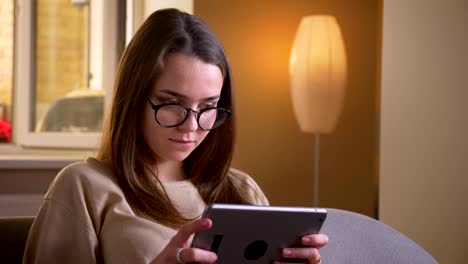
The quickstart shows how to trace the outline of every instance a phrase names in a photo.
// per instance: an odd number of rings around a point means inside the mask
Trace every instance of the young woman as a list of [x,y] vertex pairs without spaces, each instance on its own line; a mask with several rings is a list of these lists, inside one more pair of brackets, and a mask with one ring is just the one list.
[[[211,228],[212,220],[199,218],[206,205],[212,202],[267,205],[268,201],[254,180],[243,172],[230,168],[234,141],[233,94],[231,83],[230,67],[221,45],[208,26],[193,16],[171,8],[153,13],[139,29],[123,54],[116,79],[112,106],[97,157],[65,167],[55,179],[48,191],[29,235],[23,263],[186,263],[190,262],[213,263],[217,258],[216,253],[189,247],[193,233]],[[282,250],[285,258],[302,258],[309,263],[320,263],[320,256],[317,249],[325,245],[328,239],[325,235],[310,235],[302,238],[303,247]]]

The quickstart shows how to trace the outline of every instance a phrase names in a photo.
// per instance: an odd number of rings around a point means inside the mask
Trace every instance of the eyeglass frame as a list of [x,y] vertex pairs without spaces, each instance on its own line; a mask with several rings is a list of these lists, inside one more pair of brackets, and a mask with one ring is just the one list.
[[[228,109],[217,107],[209,107],[203,108],[197,111],[190,108],[174,102],[158,104],[154,104],[148,96],[147,98],[148,102],[150,103],[151,107],[154,111],[154,117],[157,123],[161,126],[165,128],[170,128],[179,126],[183,124],[187,120],[191,113],[194,113],[196,118],[197,124],[200,129],[204,131],[209,131],[217,128],[223,124],[232,114],[232,112]],[[180,123],[173,125],[168,126],[161,124],[157,117],[157,112],[163,107],[168,105],[173,105],[178,106],[184,108],[186,112],[185,111],[186,114],[184,118]],[[204,112],[213,109],[221,110],[227,113],[227,116],[225,120],[219,125],[213,128],[207,129],[202,128],[199,123],[200,115]]]

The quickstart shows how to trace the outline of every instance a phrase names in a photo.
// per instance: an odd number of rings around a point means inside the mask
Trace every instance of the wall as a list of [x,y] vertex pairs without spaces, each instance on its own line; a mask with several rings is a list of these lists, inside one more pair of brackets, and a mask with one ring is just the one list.
[[466,0],[416,0],[412,1],[400,0],[384,1],[383,32],[381,133],[380,190],[380,217],[382,221],[396,228],[415,240],[436,257],[440,263],[465,263],[468,258],[468,119],[466,107],[468,96],[468,30],[468,5]]
[[13,215],[20,216],[35,215],[50,184],[61,169],[70,164],[79,160],[83,160],[83,157],[65,158],[71,157],[70,153],[60,153],[63,155],[54,157],[43,155],[46,153],[36,153],[36,156],[19,156],[15,157],[14,155],[4,156],[0,155],[0,217]]
[[277,205],[312,205],[314,135],[300,132],[293,113],[289,89],[288,65],[293,38],[302,16],[316,14],[330,14],[335,16],[342,28],[347,51],[349,79],[343,113],[336,129],[333,133],[321,136],[320,173],[321,177],[320,194],[320,206],[342,208],[374,216],[377,205],[377,125],[376,94],[379,28],[379,1],[307,1],[229,1],[195,1],[194,13],[210,25],[224,45],[232,66],[236,93],[238,134],[234,165],[254,176],[269,198],[271,203]]

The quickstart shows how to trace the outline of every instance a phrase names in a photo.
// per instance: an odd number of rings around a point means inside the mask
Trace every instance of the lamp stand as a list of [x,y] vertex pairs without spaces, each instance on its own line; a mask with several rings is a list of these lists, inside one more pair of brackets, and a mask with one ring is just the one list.
[[319,205],[319,166],[320,156],[319,158],[320,152],[320,135],[318,132],[314,134],[314,139],[315,143],[314,150],[314,190],[313,198],[314,196],[313,203],[314,207],[318,207]]

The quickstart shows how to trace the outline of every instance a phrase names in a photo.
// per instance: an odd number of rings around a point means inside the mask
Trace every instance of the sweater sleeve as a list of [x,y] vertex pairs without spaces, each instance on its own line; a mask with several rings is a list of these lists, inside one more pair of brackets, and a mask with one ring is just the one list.
[[92,206],[89,205],[91,198],[85,194],[85,188],[81,177],[83,165],[72,165],[62,170],[55,178],[45,197],[29,233],[24,254],[23,263],[95,263],[100,262],[100,253],[98,241],[98,236],[93,224],[92,214]]
[[97,249],[98,241],[96,235],[93,231],[88,229],[86,225],[80,221],[80,218],[75,215],[72,210],[57,202],[46,198],[43,203],[39,212],[31,228],[25,250],[23,263],[96,263],[98,258],[99,250]]

